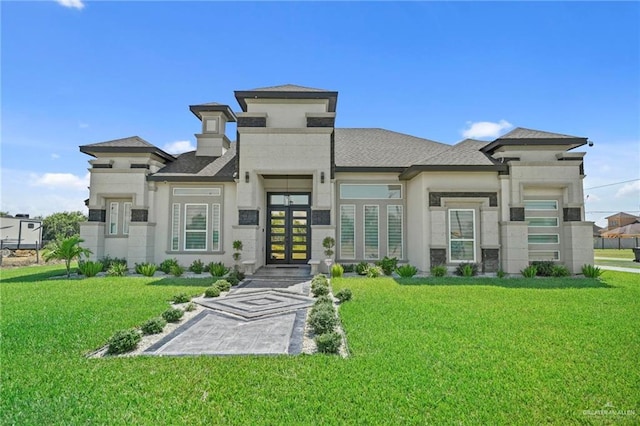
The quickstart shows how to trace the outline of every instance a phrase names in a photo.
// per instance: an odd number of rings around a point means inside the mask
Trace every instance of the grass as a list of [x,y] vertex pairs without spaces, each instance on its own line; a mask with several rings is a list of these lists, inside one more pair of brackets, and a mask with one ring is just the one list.
[[599,257],[610,258],[614,258],[634,260],[634,254],[632,249],[624,249],[620,250],[616,249],[594,249],[594,255],[597,259]]
[[[0,424],[386,424],[444,424],[637,423],[640,415],[640,344],[640,330],[637,325],[640,308],[640,285],[636,275],[606,271],[601,282],[583,279],[517,279],[471,280],[456,278],[398,282],[389,277],[333,279],[334,291],[346,287],[353,289],[353,299],[340,309],[352,356],[347,359],[331,356],[151,357],[88,359],[82,355],[100,346],[118,329],[134,327],[166,310],[168,300],[178,292],[200,293],[212,279],[96,278],[81,280],[47,280],[44,276],[64,272],[62,267],[47,267],[2,271],[1,359]],[[600,410],[609,402],[619,410],[635,410],[635,416],[589,417],[583,410]]]

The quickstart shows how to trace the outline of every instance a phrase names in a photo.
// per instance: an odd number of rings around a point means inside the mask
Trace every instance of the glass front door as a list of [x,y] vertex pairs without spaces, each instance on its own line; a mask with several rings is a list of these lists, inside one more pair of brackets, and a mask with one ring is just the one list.
[[310,257],[310,193],[271,193],[267,195],[269,200],[268,211],[267,252],[267,263],[274,264],[306,264]]

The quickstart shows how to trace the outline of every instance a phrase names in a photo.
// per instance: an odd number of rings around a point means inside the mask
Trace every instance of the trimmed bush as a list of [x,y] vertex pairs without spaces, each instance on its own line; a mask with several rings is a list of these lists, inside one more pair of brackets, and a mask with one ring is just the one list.
[[603,271],[599,267],[592,265],[590,265],[586,264],[582,266],[582,272],[585,277],[589,278],[593,278],[597,279],[598,278],[602,275]]
[[456,267],[455,272],[455,274],[459,276],[468,277],[476,276],[478,273],[478,264],[474,263],[461,263]]
[[342,277],[344,272],[344,268],[339,264],[335,263],[331,268],[331,276],[336,277]]
[[136,272],[143,275],[147,277],[152,277],[155,273],[158,267],[154,264],[148,263],[142,263],[144,264],[136,265]]
[[163,318],[168,322],[176,322],[180,320],[184,314],[183,310],[176,308],[170,308],[163,312],[162,314],[162,318]]
[[199,259],[195,259],[192,263],[189,268],[190,271],[196,274],[200,274],[203,272],[204,268],[204,263]]
[[566,277],[571,275],[570,271],[569,270],[566,266],[557,264],[559,265],[554,265],[551,272],[551,276],[554,277]]
[[220,296],[220,290],[218,287],[214,286],[213,286],[206,289],[205,288],[204,296],[207,298],[212,298]]
[[314,276],[311,282],[311,287],[312,291],[315,287],[322,286],[327,286],[328,288],[329,283],[327,278],[326,276],[322,274],[317,274],[319,275]]
[[344,264],[343,267],[343,272],[346,273],[353,273],[355,270],[355,265],[353,264]]
[[183,275],[185,270],[181,265],[173,265],[172,267],[171,265],[170,271],[171,275],[176,276],[174,277],[179,277]]
[[448,271],[447,270],[446,266],[442,265],[432,266],[430,272],[433,277],[442,277],[446,276]]
[[529,264],[536,267],[537,272],[537,276],[548,277],[553,276],[553,269],[556,264],[552,261],[533,261]]
[[221,292],[229,291],[231,287],[231,284],[226,280],[217,280],[213,285],[218,288]]
[[505,277],[506,275],[506,274],[503,269],[498,269],[497,274],[496,272],[497,277],[501,279]]
[[166,320],[161,317],[156,317],[145,322],[141,327],[142,332],[146,335],[157,334],[162,332],[167,323]]
[[100,262],[87,261],[83,261],[78,263],[78,268],[81,274],[89,278],[95,276],[103,270],[103,264]]
[[410,278],[417,274],[418,270],[417,268],[411,265],[407,264],[403,265],[396,268],[396,272],[400,277],[405,278]]
[[329,332],[331,333],[326,333],[316,336],[315,340],[317,347],[318,352],[322,353],[333,354],[338,354],[342,343],[342,339],[339,333],[335,332]]
[[352,299],[352,292],[351,290],[347,288],[343,288],[336,293],[335,296],[340,302],[341,303],[348,301]]
[[312,310],[309,315],[309,324],[313,331],[317,335],[332,332],[337,324],[337,318],[333,306],[324,304],[316,310]]
[[229,280],[229,278],[234,278],[238,281],[235,284],[233,283],[232,282],[232,286],[237,285],[237,284],[245,279],[245,275],[244,273],[237,270],[233,270],[226,279]]
[[141,335],[137,330],[133,329],[127,330],[121,330],[116,332],[110,339],[108,343],[108,347],[107,354],[120,354],[132,351],[136,348],[138,344],[141,339]]
[[366,272],[366,276],[369,278],[376,278],[382,276],[384,273],[381,267],[374,265],[368,265]]
[[103,272],[107,272],[111,267],[114,263],[116,263],[127,264],[127,260],[124,258],[113,258],[107,255],[100,259],[99,258],[99,262],[103,264]]
[[174,266],[179,265],[178,260],[174,258],[172,259],[166,259],[162,262],[160,264],[158,269],[159,269],[166,274],[169,274],[171,271],[171,267]]
[[332,305],[333,303],[333,299],[328,295],[320,295],[322,296],[318,296],[314,304],[314,307],[323,304],[328,304]]
[[317,285],[316,287],[312,288],[312,294],[316,297],[322,296],[324,295],[328,295],[330,291],[328,285]]
[[174,295],[172,298],[172,302],[176,304],[185,303],[189,302],[192,299],[185,293],[179,293],[181,294]]
[[212,262],[208,264],[209,273],[214,277],[222,277],[226,275],[230,270],[231,269],[227,267],[221,262]]
[[532,278],[536,277],[537,273],[537,267],[534,265],[530,265],[522,270],[521,269],[521,273],[524,277],[528,278]]
[[368,263],[363,261],[363,262],[358,263],[355,267],[355,272],[359,275],[367,275],[367,270],[369,266],[369,264]]
[[230,276],[226,277],[226,281],[232,286],[235,286],[239,284],[239,280],[233,275],[228,275]]
[[384,258],[376,262],[376,266],[379,266],[385,275],[390,276],[395,269],[397,268],[398,260],[396,257],[390,258],[386,255]]
[[113,262],[107,271],[107,275],[110,276],[125,276],[128,271],[127,265],[124,263]]
[[192,302],[190,302],[184,307],[185,312],[191,312],[195,310],[196,309],[196,305]]

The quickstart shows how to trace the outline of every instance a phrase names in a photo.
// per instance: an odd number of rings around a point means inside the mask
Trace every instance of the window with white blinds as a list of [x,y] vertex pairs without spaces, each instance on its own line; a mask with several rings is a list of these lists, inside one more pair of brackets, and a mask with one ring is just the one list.
[[220,212],[221,208],[220,204],[212,204],[212,250],[216,251],[220,250],[220,233],[221,231],[220,227],[221,221]]
[[399,259],[403,259],[403,207],[400,205],[387,205],[387,257],[396,257]]
[[207,228],[208,204],[185,204],[185,250],[207,250]]
[[343,259],[355,259],[356,255],[355,250],[355,205],[340,205],[340,257]]
[[379,259],[379,205],[364,205],[364,255],[365,259]]
[[179,250],[180,220],[180,204],[175,202],[172,206],[171,244],[171,249],[175,251]]
[[128,235],[129,233],[129,227],[131,220],[131,213],[132,203],[130,202],[124,202],[123,205],[124,214],[123,221],[123,234]]
[[449,226],[450,262],[475,262],[475,210],[467,209],[453,209],[449,211]]

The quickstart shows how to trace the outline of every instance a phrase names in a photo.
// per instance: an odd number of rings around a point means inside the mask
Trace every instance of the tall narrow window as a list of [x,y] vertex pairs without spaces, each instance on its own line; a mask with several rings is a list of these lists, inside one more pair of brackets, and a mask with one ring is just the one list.
[[132,203],[130,202],[124,202],[123,205],[123,234],[128,235],[129,233],[129,227],[131,220],[131,213]]
[[449,210],[449,222],[450,262],[475,262],[475,211],[467,209],[457,209],[453,210]]
[[340,205],[340,257],[343,259],[355,259],[355,205]]
[[364,255],[365,259],[379,259],[379,205],[364,205]]
[[216,251],[220,251],[220,231],[221,225],[220,208],[220,204],[212,204],[212,250]]
[[208,205],[204,204],[185,204],[185,250],[207,250],[207,225]]
[[396,257],[399,259],[403,259],[403,209],[401,205],[387,205],[387,256],[392,257]]
[[171,245],[171,249],[175,251],[179,250],[179,245],[180,223],[180,204],[175,202],[172,206],[172,212]]
[[109,212],[109,235],[116,235],[118,232],[118,218],[119,202],[111,202]]

